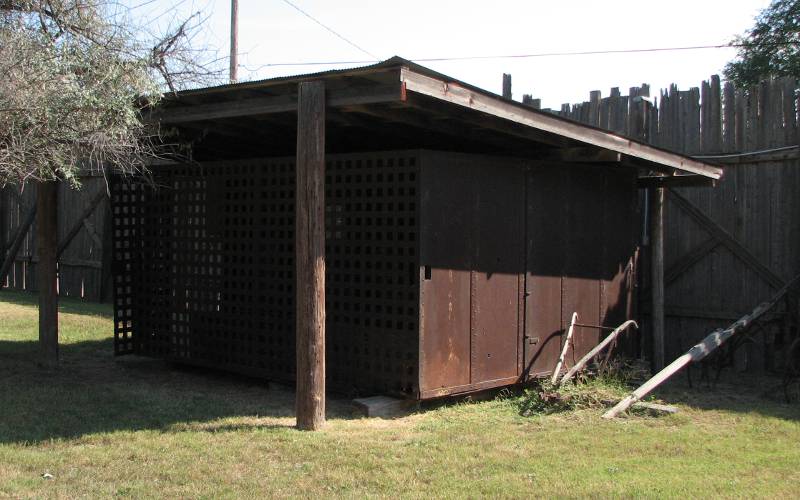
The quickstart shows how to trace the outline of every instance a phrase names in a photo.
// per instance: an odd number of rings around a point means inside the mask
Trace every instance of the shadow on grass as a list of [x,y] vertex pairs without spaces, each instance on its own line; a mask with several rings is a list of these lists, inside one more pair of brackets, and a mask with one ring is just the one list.
[[[785,420],[800,420],[800,401],[796,398],[787,403],[781,378],[776,376],[726,371],[717,384],[698,382],[696,376],[694,382],[690,387],[686,374],[682,372],[656,391],[656,395],[671,403],[680,403],[699,410],[749,414],[753,413]],[[796,390],[796,386],[789,389]]]
[[[69,297],[59,297],[59,311],[63,313],[82,315],[98,316],[110,319],[113,318],[113,308],[111,304],[91,302]],[[0,302],[17,305],[38,307],[38,294],[33,292],[23,292],[11,290],[0,290]]]
[[[35,362],[38,346],[36,342],[0,342],[0,443],[35,443],[55,439],[70,439],[88,435],[126,431],[150,430],[164,432],[179,432],[185,430],[216,432],[261,429],[288,429],[294,425],[294,392],[289,388],[259,380],[210,370],[182,366],[146,358],[131,357],[113,358],[110,340],[73,343],[61,347],[62,366],[55,372],[47,372],[37,367]],[[352,418],[352,409],[346,401],[328,400],[328,418]],[[232,417],[247,417],[237,421],[224,420]]]

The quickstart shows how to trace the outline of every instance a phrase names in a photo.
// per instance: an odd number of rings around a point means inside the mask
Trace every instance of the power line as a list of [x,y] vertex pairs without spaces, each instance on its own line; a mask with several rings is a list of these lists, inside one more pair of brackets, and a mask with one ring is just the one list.
[[[553,52],[495,55],[424,58],[409,59],[414,62],[436,62],[482,60],[511,59],[518,59],[546,57],[601,55],[679,51],[732,48],[743,48],[752,46],[754,44],[734,43],[725,44],[651,48],[630,49]],[[250,71],[257,71],[269,67],[307,66],[363,64],[370,64],[379,62],[378,57],[370,60],[331,61],[299,62],[270,63],[262,65],[254,69],[246,68]],[[799,42],[777,42],[773,44],[765,44],[776,46],[795,45]]]
[[[355,43],[321,22],[299,7],[289,0],[283,0],[283,2],[290,6],[309,19],[337,37],[363,53],[374,59],[372,62],[379,59],[377,56],[364,49]],[[301,65],[299,64],[280,64],[284,66],[293,65]]]

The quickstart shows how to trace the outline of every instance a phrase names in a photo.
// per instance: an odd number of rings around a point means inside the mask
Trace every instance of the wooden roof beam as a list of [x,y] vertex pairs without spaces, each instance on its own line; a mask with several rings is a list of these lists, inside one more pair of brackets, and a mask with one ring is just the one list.
[[[555,147],[571,147],[576,144],[572,140],[515,123],[511,123],[501,117],[491,116],[477,117],[472,113],[467,112],[454,114],[454,110],[435,105],[435,101],[419,96],[406,93],[405,106],[414,108],[432,117],[435,121],[448,121],[457,120],[467,123],[471,126],[483,130],[489,130],[517,138]],[[459,126],[462,131],[467,129],[463,126]]]
[[[423,130],[428,130],[451,137],[502,149],[515,149],[521,152],[529,152],[531,148],[522,146],[518,142],[506,137],[491,136],[476,129],[469,129],[461,125],[431,116],[418,114],[414,108],[407,107],[399,109],[393,107],[361,105],[363,106],[351,106],[346,108],[347,112],[354,114],[360,114],[373,117],[391,122],[409,126]],[[497,134],[495,130],[482,128],[484,130]]]
[[[150,119],[159,120],[163,124],[177,124],[191,122],[264,115],[279,113],[291,113],[297,111],[297,94],[270,97],[250,98],[233,101],[228,101],[179,107],[166,107],[150,115]],[[335,107],[401,101],[404,97],[404,89],[400,82],[392,84],[345,88],[341,89],[329,89],[326,95],[326,103],[328,107]]]
[[560,148],[547,151],[542,154],[541,159],[546,160],[567,162],[574,163],[621,163],[623,154],[617,152],[605,149],[592,147],[573,147],[571,148]]
[[638,187],[643,188],[700,187],[710,187],[715,185],[715,180],[704,176],[691,174],[687,175],[659,176],[649,176],[639,177],[637,181]]
[[456,83],[444,81],[424,75],[405,66],[401,71],[401,79],[404,83],[409,97],[413,94],[424,95],[518,123],[538,130],[555,134],[586,144],[614,151],[683,171],[719,180],[722,174],[721,169],[687,157],[651,146],[596,128],[574,122],[513,102],[500,99],[462,86]]

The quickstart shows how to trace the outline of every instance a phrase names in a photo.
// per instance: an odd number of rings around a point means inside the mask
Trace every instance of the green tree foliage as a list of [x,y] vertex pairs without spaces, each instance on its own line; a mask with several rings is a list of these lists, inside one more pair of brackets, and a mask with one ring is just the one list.
[[732,44],[740,46],[737,58],[726,65],[724,72],[726,78],[739,86],[750,86],[766,78],[780,76],[800,76],[800,0],[773,0],[771,4],[756,17],[754,26],[742,36],[737,37]]
[[148,31],[147,26],[134,22],[129,9],[112,0],[0,0],[0,186],[9,183],[21,184],[30,180],[61,180],[77,185],[79,170],[98,168],[109,163],[129,173],[140,169],[152,155],[158,154],[156,132],[142,123],[142,110],[157,104],[164,89],[174,89],[210,76],[189,46],[192,19],[179,23],[160,36]]

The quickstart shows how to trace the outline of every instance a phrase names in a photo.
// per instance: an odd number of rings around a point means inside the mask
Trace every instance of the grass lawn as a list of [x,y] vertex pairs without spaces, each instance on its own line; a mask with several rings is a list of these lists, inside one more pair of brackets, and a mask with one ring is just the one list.
[[797,497],[800,493],[800,406],[761,396],[763,387],[686,389],[681,380],[660,395],[680,408],[679,414],[661,418],[637,416],[609,422],[599,418],[600,410],[585,410],[559,415],[524,417],[519,414],[519,396],[449,404],[393,420],[353,418],[346,400],[330,400],[327,430],[315,434],[293,430],[293,393],[288,389],[245,378],[176,367],[154,360],[112,356],[112,321],[109,307],[62,300],[60,329],[62,366],[57,373],[44,373],[35,366],[37,327],[35,297],[3,291],[0,295],[0,496],[19,497],[263,497],[368,496],[391,497],[587,497],[628,496],[661,497]]

